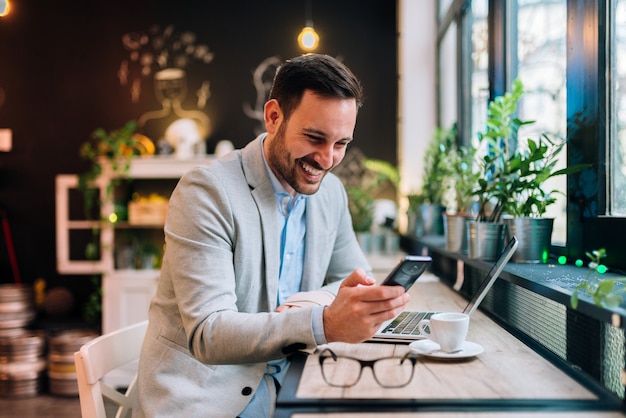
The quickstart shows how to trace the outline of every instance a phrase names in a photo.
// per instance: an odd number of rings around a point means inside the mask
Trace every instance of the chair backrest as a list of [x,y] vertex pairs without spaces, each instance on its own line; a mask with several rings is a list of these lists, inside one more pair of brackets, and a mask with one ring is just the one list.
[[106,374],[127,364],[134,360],[138,359],[147,327],[149,321],[144,321],[98,337],[82,346],[74,355],[82,418],[106,418],[105,397],[118,406],[116,417],[125,417],[130,416],[130,412],[135,405],[136,399],[136,373],[125,393],[121,393],[115,388],[109,386],[103,382],[103,378]]

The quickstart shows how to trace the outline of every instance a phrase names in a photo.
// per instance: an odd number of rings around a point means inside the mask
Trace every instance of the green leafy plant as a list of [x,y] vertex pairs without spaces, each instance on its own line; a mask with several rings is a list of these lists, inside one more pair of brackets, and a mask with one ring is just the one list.
[[576,286],[571,296],[570,304],[573,309],[578,308],[579,296],[579,292],[584,292],[591,296],[594,302],[597,306],[608,307],[615,307],[620,305],[623,301],[623,295],[626,290],[623,285],[616,287],[617,283],[626,283],[626,278],[601,278],[608,270],[605,265],[601,264],[601,259],[606,257],[606,250],[604,248],[590,252],[586,252],[586,256],[591,260],[588,264],[588,272],[583,282]]
[[350,213],[352,218],[353,228],[356,232],[367,232],[372,228],[374,220],[374,202],[380,188],[385,182],[389,182],[397,189],[399,185],[399,173],[396,167],[386,161],[374,159],[364,159],[363,162],[364,173],[360,180],[360,184],[346,187],[346,191],[348,195],[348,204]]
[[112,199],[112,194],[115,187],[119,185],[121,178],[126,177],[130,167],[130,162],[132,158],[140,153],[136,133],[136,121],[129,121],[121,128],[108,132],[100,127],[91,134],[91,140],[83,143],[80,149],[80,156],[91,164],[89,169],[78,176],[78,189],[82,191],[84,195],[86,217],[90,219],[92,211],[98,195],[98,191],[94,183],[103,171],[103,163],[108,163],[114,175],[111,182],[105,186],[104,200],[108,202]]
[[421,214],[421,206],[427,201],[421,193],[413,193],[408,195],[407,194],[408,204],[407,212],[413,214]]
[[[92,219],[94,208],[101,209],[107,205],[115,206],[113,202],[113,191],[120,183],[123,178],[128,178],[131,159],[141,153],[140,139],[136,134],[136,121],[129,121],[121,128],[108,132],[100,127],[92,133],[90,140],[82,144],[79,155],[90,163],[89,169],[78,176],[78,188],[83,194],[85,215],[86,219]],[[91,279],[95,289],[89,296],[83,310],[84,317],[87,323],[96,323],[101,314],[102,292],[99,275],[94,275]],[[86,243],[85,256],[87,260],[95,260],[99,259],[100,227],[93,227],[91,242]],[[99,200],[100,195],[96,182],[97,178],[103,173],[103,164],[109,164],[113,175],[111,182],[105,185],[103,198]],[[118,219],[117,212],[104,217],[99,213],[98,220],[106,222],[113,226]]]
[[94,289],[90,294],[86,303],[83,308],[83,314],[85,321],[89,324],[94,324],[98,323],[102,312],[102,290],[101,281],[100,277],[96,276],[92,276],[91,279]]
[[449,155],[451,171],[450,177],[451,187],[453,191],[454,201],[453,207],[456,213],[468,214],[471,213],[475,198],[473,192],[481,176],[480,172],[477,168],[475,161],[475,147],[454,146]]
[[436,128],[433,136],[424,155],[424,174],[421,194],[425,202],[436,205],[443,205],[445,192],[451,186],[449,180],[455,174],[452,158],[456,149],[456,138],[457,130],[454,124],[450,129]]
[[356,186],[350,186],[345,189],[348,195],[348,205],[352,220],[353,228],[355,232],[369,232],[373,224],[374,210],[374,199],[368,192],[368,191]]
[[[536,123],[532,121],[523,121],[516,117],[518,103],[524,93],[522,82],[518,79],[513,82],[512,90],[490,102],[485,130],[477,135],[479,140],[486,145],[485,156],[480,160],[482,175],[473,194],[479,198],[479,208],[478,219],[491,222],[499,222],[504,213],[514,216],[541,217],[545,214],[547,207],[556,201],[555,194],[563,192],[556,190],[543,190],[546,180],[553,177],[578,172],[591,165],[585,164],[574,165],[561,169],[557,169],[558,158],[565,145],[565,141],[553,140],[546,134],[540,135],[538,139],[527,139],[523,148],[518,142],[518,131],[521,126]],[[494,204],[491,212],[487,214],[488,203]]]

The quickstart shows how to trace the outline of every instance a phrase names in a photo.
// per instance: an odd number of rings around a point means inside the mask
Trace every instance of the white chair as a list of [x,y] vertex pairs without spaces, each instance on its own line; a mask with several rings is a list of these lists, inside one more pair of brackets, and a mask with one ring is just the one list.
[[135,404],[137,396],[136,391],[136,372],[124,394],[103,382],[103,378],[110,372],[138,359],[147,327],[149,321],[144,321],[98,337],[82,346],[74,355],[82,418],[106,418],[105,397],[112,401],[117,407],[116,417],[128,417]]

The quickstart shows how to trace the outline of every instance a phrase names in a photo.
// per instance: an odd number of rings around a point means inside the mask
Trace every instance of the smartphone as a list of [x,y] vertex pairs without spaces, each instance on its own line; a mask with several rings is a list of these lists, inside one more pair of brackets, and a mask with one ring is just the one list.
[[407,291],[426,270],[433,259],[429,256],[407,255],[399,262],[381,284],[382,285],[402,286]]

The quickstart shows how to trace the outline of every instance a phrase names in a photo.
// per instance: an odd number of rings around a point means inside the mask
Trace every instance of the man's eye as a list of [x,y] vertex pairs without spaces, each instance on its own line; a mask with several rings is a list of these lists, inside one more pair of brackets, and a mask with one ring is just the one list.
[[324,141],[324,138],[319,136],[311,135],[313,134],[306,134],[309,140],[316,142],[319,142]]

